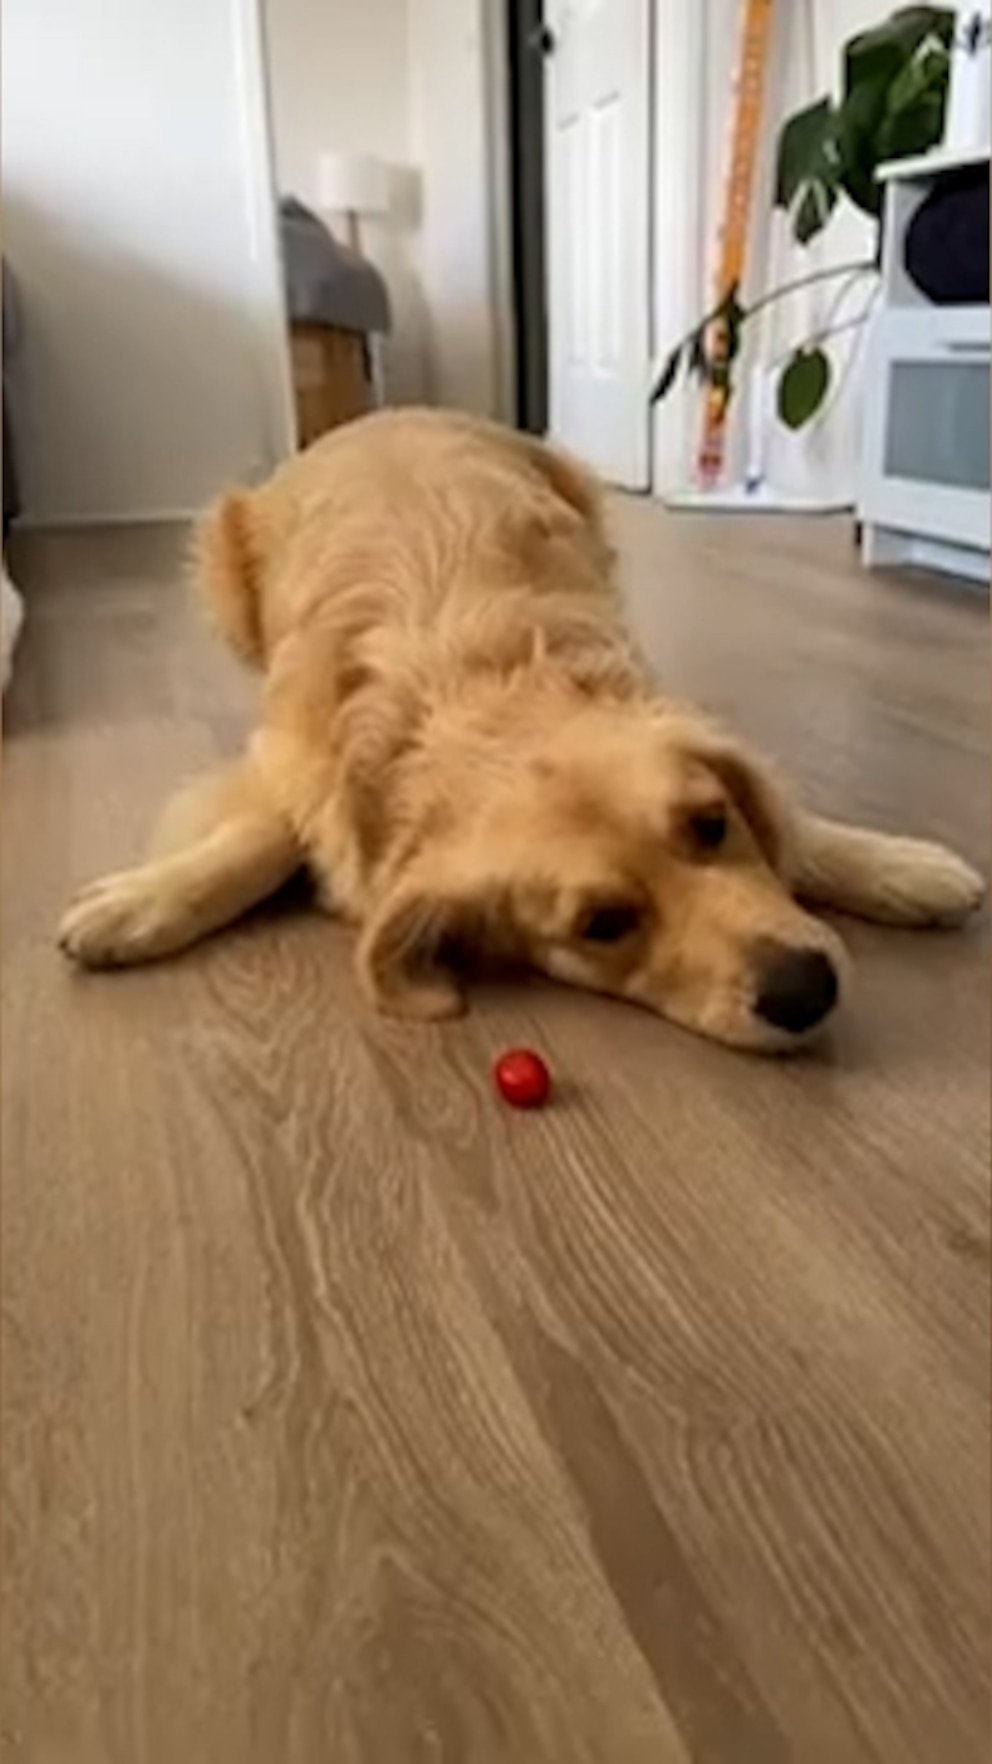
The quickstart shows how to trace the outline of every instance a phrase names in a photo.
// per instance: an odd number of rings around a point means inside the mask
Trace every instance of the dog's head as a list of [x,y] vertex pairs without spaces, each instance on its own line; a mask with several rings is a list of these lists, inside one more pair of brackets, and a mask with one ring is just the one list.
[[694,717],[641,705],[584,707],[556,723],[549,737],[479,775],[470,801],[434,820],[432,831],[396,865],[362,934],[359,965],[376,1004],[393,1013],[424,1018],[455,1014],[463,1002],[456,972],[458,949],[526,962],[556,979],[638,1002],[693,1030],[738,1046],[773,1051],[796,1045],[827,1018],[837,1001],[843,954],[830,928],[798,909],[789,892],[789,819],[771,778],[739,746]]

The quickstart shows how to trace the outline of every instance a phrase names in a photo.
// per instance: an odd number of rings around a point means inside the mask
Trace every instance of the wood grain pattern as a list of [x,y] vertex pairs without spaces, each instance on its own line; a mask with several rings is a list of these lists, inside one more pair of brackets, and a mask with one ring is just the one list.
[[[848,927],[859,968],[856,998],[821,1053],[787,1063],[751,1060],[699,1042],[638,1011],[534,984],[483,987],[465,1023],[420,1030],[370,1017],[355,993],[345,935],[294,898],[173,964],[108,978],[72,974],[54,955],[51,930],[71,885],[138,852],[145,822],[172,783],[235,744],[252,692],[200,635],[181,593],[174,534],[39,537],[23,549],[30,619],[6,716],[3,866],[3,1759],[23,1764],[772,1764],[978,1764],[989,1751],[988,957],[983,933],[931,937]],[[633,500],[615,509],[637,626],[670,686],[703,699],[784,760],[821,807],[948,840],[987,862],[987,661],[983,607],[944,588],[863,577],[843,525],[675,518]],[[561,1080],[557,1105],[529,1119],[499,1109],[488,1086],[490,1058],[519,1040],[543,1047]]]

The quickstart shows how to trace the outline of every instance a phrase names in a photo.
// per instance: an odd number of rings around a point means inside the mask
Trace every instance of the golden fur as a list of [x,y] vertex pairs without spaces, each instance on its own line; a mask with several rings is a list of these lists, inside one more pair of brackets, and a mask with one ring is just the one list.
[[[198,574],[213,621],[231,648],[265,675],[261,723],[240,763],[182,795],[166,816],[149,863],[87,889],[63,920],[62,946],[91,966],[137,962],[178,950],[250,908],[305,862],[316,878],[323,905],[358,926],[357,960],[366,991],[380,1008],[423,1019],[452,1013],[462,1004],[458,952],[528,963],[563,980],[637,1000],[699,1031],[751,1048],[791,1046],[806,1024],[792,956],[825,958],[814,971],[840,974],[844,962],[836,933],[797,905],[796,897],[904,925],[958,921],[979,901],[980,879],[949,851],[814,820],[793,807],[765,767],[696,712],[660,694],[622,625],[597,485],[581,467],[557,451],[497,426],[438,411],[381,412],[338,430],[283,466],[262,489],[228,493],[204,518],[198,534]],[[771,972],[788,975],[788,1025],[761,1015]],[[825,993],[804,1014],[825,1016],[834,1000]]]

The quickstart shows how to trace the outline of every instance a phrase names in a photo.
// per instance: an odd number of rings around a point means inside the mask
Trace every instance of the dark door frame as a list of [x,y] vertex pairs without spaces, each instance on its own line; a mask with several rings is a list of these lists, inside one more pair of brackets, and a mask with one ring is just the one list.
[[506,0],[509,101],[511,252],[513,317],[516,341],[516,421],[519,428],[542,436],[546,432],[548,415],[548,333],[545,234],[545,138],[544,63],[546,47],[543,0]]

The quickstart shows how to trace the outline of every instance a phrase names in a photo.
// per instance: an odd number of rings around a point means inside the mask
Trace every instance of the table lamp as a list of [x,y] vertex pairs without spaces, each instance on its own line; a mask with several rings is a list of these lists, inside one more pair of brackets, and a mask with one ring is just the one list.
[[386,215],[390,206],[390,175],[387,163],[368,154],[325,152],[320,155],[318,173],[318,194],[320,207],[327,212],[344,215],[346,223],[346,241],[351,250],[361,250],[359,224],[360,215]]

